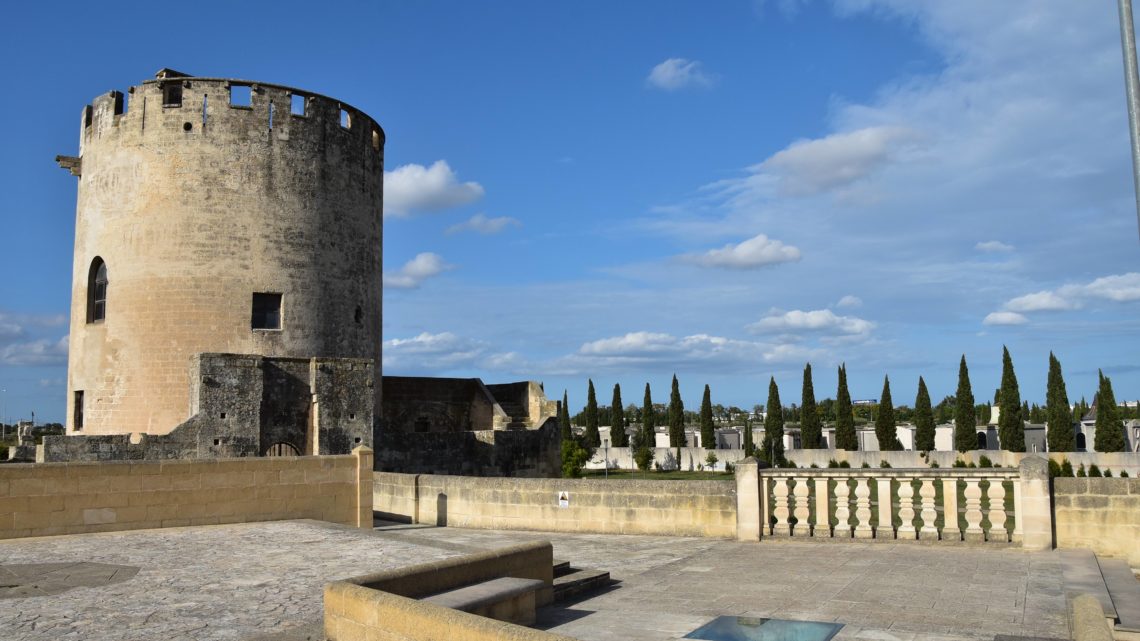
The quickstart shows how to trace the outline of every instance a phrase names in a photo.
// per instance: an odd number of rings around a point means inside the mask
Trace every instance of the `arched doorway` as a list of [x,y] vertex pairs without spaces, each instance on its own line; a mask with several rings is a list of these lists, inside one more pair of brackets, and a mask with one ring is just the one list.
[[981,432],[977,432],[977,449],[982,450],[988,449],[987,444],[987,435]]
[[1085,434],[1079,432],[1076,436],[1076,447],[1077,451],[1086,451],[1087,447],[1087,442]]
[[267,448],[264,455],[269,457],[288,456],[300,456],[300,453],[296,447],[289,443],[283,442],[279,442],[271,445]]

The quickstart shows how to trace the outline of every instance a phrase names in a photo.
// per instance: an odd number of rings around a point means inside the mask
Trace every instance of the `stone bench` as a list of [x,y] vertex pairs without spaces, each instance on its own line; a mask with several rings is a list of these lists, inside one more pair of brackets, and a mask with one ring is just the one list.
[[421,599],[423,601],[477,615],[526,626],[533,625],[536,619],[535,608],[535,593],[547,585],[542,580],[510,577],[501,577],[432,595]]

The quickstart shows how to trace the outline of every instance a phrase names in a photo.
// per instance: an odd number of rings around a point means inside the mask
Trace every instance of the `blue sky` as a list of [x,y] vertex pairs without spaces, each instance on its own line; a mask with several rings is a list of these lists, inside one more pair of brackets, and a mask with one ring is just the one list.
[[386,130],[384,373],[542,380],[553,397],[567,387],[577,407],[590,376],[605,403],[619,381],[627,402],[639,402],[647,380],[662,401],[675,371],[687,406],[696,406],[707,382],[716,402],[748,407],[765,400],[768,376],[776,376],[785,403],[798,402],[803,363],[813,363],[817,396],[834,396],[836,364],[846,361],[854,397],[877,397],[888,373],[895,402],[911,404],[921,374],[936,400],[955,390],[958,357],[967,354],[976,396],[985,400],[999,384],[1001,345],[1010,347],[1024,398],[1042,403],[1049,350],[1062,360],[1071,397],[1092,396],[1099,367],[1113,378],[1117,399],[1140,397],[1140,260],[1115,4],[970,0],[918,3],[907,0],[770,1],[766,2],[494,2],[197,3],[163,10],[150,3],[121,2],[113,12],[94,4],[24,4],[8,9],[0,34],[8,98],[0,103],[0,211],[3,215],[0,294],[0,414],[60,420],[63,414],[75,179],[52,163],[53,155],[76,153],[80,109],[98,94],[136,84],[160,68],[289,84],[341,98],[374,116]]

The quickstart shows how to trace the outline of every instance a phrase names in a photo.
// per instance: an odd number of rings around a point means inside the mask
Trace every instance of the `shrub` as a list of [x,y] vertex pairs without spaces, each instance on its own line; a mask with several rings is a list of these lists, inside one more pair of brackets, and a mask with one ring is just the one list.
[[849,462],[845,460],[845,461],[840,462],[838,467],[841,468],[849,468],[851,467]]
[[830,468],[838,468],[839,466],[838,462],[833,458],[828,461],[827,467]]
[[1074,477],[1074,471],[1071,465],[1071,463],[1067,458],[1063,458],[1061,466],[1061,476],[1066,477]]
[[940,467],[939,463],[935,460],[931,460],[929,463],[929,467],[932,468],[938,468]]
[[582,470],[591,457],[591,452],[583,447],[574,439],[567,439],[562,441],[561,446],[562,463],[561,470],[563,478],[580,478]]
[[861,468],[870,468],[870,466],[867,462],[863,462],[861,466]]
[[952,466],[954,468],[966,468],[967,466],[964,460],[957,458]]
[[1083,463],[1081,463],[1076,473],[1076,477],[1080,478],[1084,478],[1087,476],[1085,467]]
[[[643,471],[649,471],[654,464],[654,453],[651,448],[642,446],[644,447],[639,447],[634,450],[634,459],[638,468]],[[660,470],[659,463],[656,468]]]
[[1122,470],[1119,475],[1120,478],[1129,478],[1129,474],[1126,470]]
[[725,472],[730,474],[734,473],[735,469],[735,465],[731,462],[726,462],[725,465]]
[[705,462],[709,468],[715,470],[716,464],[720,461],[714,451],[709,451],[706,457]]
[[882,468],[891,468],[891,467],[890,463],[886,460],[881,460],[880,463],[879,467]]
[[1048,464],[1049,474],[1049,478],[1055,478],[1061,475],[1061,466],[1054,459],[1049,459]]
[[1103,476],[1101,471],[1096,464],[1092,464],[1088,470],[1088,477],[1100,478]]
[[968,463],[967,468],[977,468],[977,465],[975,464],[976,463],[972,461]]
[[815,463],[813,461],[809,467],[814,469],[818,469],[820,467]]
[[987,455],[982,455],[978,462],[978,468],[990,468],[994,467],[991,459]]
[[1106,478],[1110,478],[1112,477],[1112,473],[1110,469],[1106,468],[1104,471],[1104,477]]

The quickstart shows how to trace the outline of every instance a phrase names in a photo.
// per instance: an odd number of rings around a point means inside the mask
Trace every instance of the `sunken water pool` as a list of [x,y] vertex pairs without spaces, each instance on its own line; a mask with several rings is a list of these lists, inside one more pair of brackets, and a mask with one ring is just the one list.
[[834,637],[843,626],[833,623],[730,616],[720,616],[684,636],[688,639],[697,639],[705,641],[828,641]]

